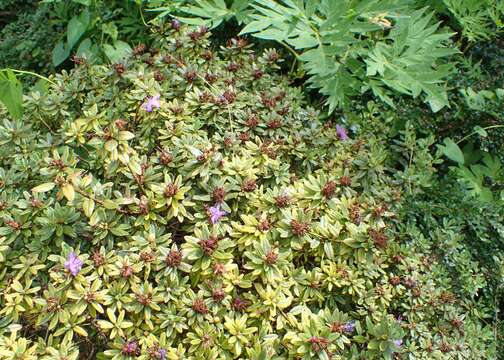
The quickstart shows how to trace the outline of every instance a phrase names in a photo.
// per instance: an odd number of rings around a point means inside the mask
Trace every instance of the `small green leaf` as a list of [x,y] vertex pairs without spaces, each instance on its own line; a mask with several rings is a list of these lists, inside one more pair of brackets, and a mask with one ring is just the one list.
[[487,131],[483,128],[479,126],[475,126],[474,128],[474,132],[481,136],[482,137],[487,137],[488,135]]
[[84,213],[87,217],[91,217],[92,214],[94,210],[95,204],[94,200],[87,198],[86,197],[83,201],[83,209]]
[[118,140],[121,141],[127,141],[132,139],[136,136],[134,134],[128,131],[120,131],[119,133]]
[[113,201],[109,199],[108,199],[104,201],[103,206],[107,209],[114,210],[112,209],[116,209],[120,206],[118,204]]
[[92,51],[92,45],[93,47],[92,41],[88,38],[86,38],[80,43],[78,48],[76,52],[76,55],[80,57],[84,57],[88,60],[92,58],[94,55]]
[[448,157],[450,159],[460,164],[464,164],[464,156],[462,151],[459,147],[453,140],[449,138],[445,138],[444,141],[445,146],[440,146],[441,149],[444,155]]
[[116,25],[112,22],[109,22],[102,25],[102,32],[110,36],[114,42],[117,40],[118,34],[118,30]]

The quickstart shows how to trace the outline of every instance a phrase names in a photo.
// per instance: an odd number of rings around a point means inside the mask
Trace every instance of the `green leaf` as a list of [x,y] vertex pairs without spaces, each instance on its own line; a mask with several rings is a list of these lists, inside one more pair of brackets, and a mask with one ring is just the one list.
[[113,201],[109,199],[108,199],[104,201],[103,206],[107,209],[114,210],[112,209],[116,209],[120,206],[118,204]]
[[37,186],[33,188],[32,187],[32,192],[37,193],[41,193],[49,191],[53,189],[55,185],[56,184],[52,182],[48,182]]
[[63,185],[61,189],[62,189],[63,194],[69,202],[71,202],[73,201],[75,197],[75,193],[74,188],[72,184],[67,183]]
[[179,17],[180,20],[190,24],[197,24],[196,23],[209,25],[212,29],[218,26],[224,21],[233,16],[233,12],[227,8],[226,2],[223,0],[201,0],[195,3],[197,4],[183,7],[180,10],[185,13],[194,16],[194,18],[189,18]]
[[56,67],[66,60],[69,57],[70,53],[70,49],[68,49],[63,41],[59,41],[56,45],[52,52],[52,62],[55,67]]
[[74,0],[72,1],[86,6],[90,6],[91,4],[91,0]]
[[72,17],[68,24],[67,29],[67,48],[69,52],[77,43],[82,36],[86,31],[89,25],[90,20],[90,16],[88,11],[86,8],[80,15]]
[[45,94],[47,92],[49,83],[44,79],[39,79],[33,86],[31,89],[33,91],[37,91],[41,94]]
[[110,36],[114,42],[117,41],[118,34],[118,30],[116,25],[112,22],[109,22],[102,25],[102,32]]
[[120,131],[119,133],[118,140],[121,141],[127,141],[132,139],[136,136],[134,134],[128,131]]
[[475,126],[474,128],[474,132],[481,136],[482,137],[487,137],[488,135],[487,131],[483,128],[479,126]]
[[2,70],[0,73],[0,101],[4,104],[8,111],[11,116],[15,119],[20,119],[23,114],[23,109],[22,105],[23,99],[22,86],[16,77],[15,73],[11,70]]
[[114,45],[107,44],[103,45],[103,49],[107,57],[111,63],[119,63],[130,56],[132,52],[131,47],[126,43],[121,41],[117,41]]
[[84,213],[87,217],[91,217],[91,214],[92,216],[94,210],[95,204],[94,200],[88,198],[84,198],[83,203],[83,209]]
[[80,43],[76,53],[77,56],[84,56],[87,58],[89,58],[88,54],[89,55],[90,55],[92,46],[92,41],[88,38],[86,38]]
[[464,164],[464,156],[462,151],[458,145],[451,139],[449,138],[445,138],[444,141],[445,146],[440,146],[441,149],[444,155],[448,157],[450,159],[460,164]]

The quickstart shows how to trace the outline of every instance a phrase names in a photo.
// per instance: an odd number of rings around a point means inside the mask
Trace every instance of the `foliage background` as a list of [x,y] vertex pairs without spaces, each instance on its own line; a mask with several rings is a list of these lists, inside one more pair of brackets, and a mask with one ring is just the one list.
[[[353,139],[371,139],[356,159],[357,190],[373,205],[384,193],[393,192],[393,216],[387,223],[387,236],[393,244],[383,257],[398,251],[414,263],[432,259],[415,270],[422,284],[434,284],[433,292],[447,290],[459,299],[439,316],[427,297],[419,296],[426,312],[420,326],[427,326],[418,338],[407,302],[416,297],[414,287],[397,297],[377,323],[368,324],[349,299],[344,322],[356,317],[359,329],[351,341],[368,343],[382,332],[392,331],[386,336],[405,336],[402,348],[389,348],[389,356],[426,356],[430,344],[414,342],[423,337],[436,344],[435,357],[497,358],[502,353],[502,269],[504,176],[501,164],[504,158],[503,57],[502,25],[504,6],[500,1],[427,0],[343,1],[348,10],[344,18],[331,1],[144,1],[48,1],[44,3],[0,1],[0,67],[31,70],[48,76],[67,90],[58,90],[41,82],[29,90],[35,78],[23,75],[13,81],[14,73],[2,72],[0,80],[10,90],[0,94],[6,106],[20,115],[21,85],[26,93],[24,119],[15,121],[4,112],[2,151],[2,202],[21,209],[33,187],[46,180],[19,175],[28,169],[39,169],[53,147],[61,149],[73,122],[80,128],[81,108],[67,94],[78,93],[102,76],[114,78],[116,69],[110,65],[127,60],[136,69],[149,65],[149,56],[131,58],[134,48],[143,43],[154,49],[160,36],[170,35],[172,18],[198,26],[205,25],[214,31],[212,50],[226,44],[231,34],[253,38],[258,52],[273,46],[285,61],[277,63],[272,69],[286,75],[285,85],[303,86],[303,95],[294,87],[291,101],[317,109],[297,130],[305,141],[320,152],[320,144],[312,145],[314,133],[322,126],[344,125]],[[73,207],[69,187],[57,185],[43,214],[2,210],[6,230],[14,216],[29,216],[45,226],[60,216],[71,218]],[[22,249],[59,253],[61,239],[71,240],[71,229],[52,245],[34,245],[22,240],[0,246],[1,259],[13,258]],[[287,145],[283,150],[305,159],[285,162],[296,168],[301,179],[324,162]],[[38,163],[8,157],[21,152],[16,135],[27,140],[21,148],[41,148]],[[22,353],[37,353],[23,339],[47,348],[46,340],[37,338],[34,331],[14,340]],[[3,295],[2,302],[22,299],[25,309],[43,305],[40,289],[24,297]],[[48,359],[77,353],[75,346],[63,347],[60,335],[54,337]],[[299,320],[311,333],[286,336],[294,343],[314,337],[330,337],[313,330],[307,317]],[[146,151],[152,129],[134,130],[137,151]],[[228,118],[207,132],[223,138],[228,135]],[[248,356],[260,356],[264,348],[275,349],[274,341],[257,345]],[[394,265],[385,270],[390,278],[394,268],[406,281],[410,270]],[[102,346],[115,348],[119,357],[127,336]],[[13,275],[20,264],[2,262],[4,274]],[[32,90],[51,104],[44,110],[31,108],[39,100]],[[456,347],[448,349],[442,344],[467,343],[472,355]],[[390,320],[400,311],[407,319],[398,327]],[[248,132],[239,120],[233,135],[237,138]],[[371,174],[366,167],[368,163],[380,164],[380,174]],[[113,104],[107,118],[125,110],[121,104]],[[460,330],[452,320],[466,320],[468,327]],[[258,132],[260,142],[278,132]],[[194,105],[189,98],[178,98],[185,108]],[[310,189],[320,181],[320,192],[325,182],[309,178]],[[20,191],[12,198],[13,185],[22,183]],[[366,356],[379,356],[358,346],[351,351],[367,351]],[[37,237],[55,240],[52,234],[37,233]],[[267,329],[249,318],[248,326]],[[11,319],[6,317],[0,327],[6,331]],[[186,132],[199,135],[199,124]],[[154,81],[143,88],[151,91],[157,87]],[[12,349],[5,335],[1,346]],[[143,349],[155,347],[151,337]],[[85,228],[86,217],[75,222]],[[107,67],[87,68],[91,64],[103,64]],[[328,131],[322,139],[338,136]],[[105,92],[88,101],[100,101]],[[88,245],[82,244],[81,251],[89,253]],[[325,322],[319,315],[314,315],[315,322]],[[236,351],[229,343],[224,346],[230,352]],[[308,357],[315,348],[305,347]],[[209,107],[203,117],[213,116]],[[237,206],[244,206],[246,200],[236,201]],[[422,43],[411,34],[421,34]],[[102,169],[94,177],[106,176]],[[120,251],[121,244],[109,248]],[[133,339],[141,339],[135,329]],[[91,351],[81,344],[80,351]],[[47,266],[38,262],[29,266]],[[260,147],[253,135],[250,140]],[[320,264],[320,259],[306,263]],[[206,216],[201,208],[196,213]]]

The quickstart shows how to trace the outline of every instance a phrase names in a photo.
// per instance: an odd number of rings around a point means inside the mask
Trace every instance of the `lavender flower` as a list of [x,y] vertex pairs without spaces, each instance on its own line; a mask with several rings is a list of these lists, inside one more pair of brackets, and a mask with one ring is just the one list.
[[343,327],[343,331],[346,333],[353,333],[355,329],[355,320],[351,320],[346,323],[345,324]]
[[338,124],[337,126],[336,124],[336,132],[339,138],[343,141],[349,139],[347,132],[347,130],[342,126]]
[[395,339],[397,340],[393,340],[393,344],[397,347],[399,348],[401,347],[403,343],[402,339]]
[[172,29],[177,30],[175,31],[179,31],[181,25],[179,20],[175,19],[173,21],[172,19],[171,25]]
[[159,94],[151,97],[148,97],[146,101],[143,105],[142,108],[148,112],[152,112],[154,108],[159,109],[161,105],[159,99],[160,99],[160,95]]
[[83,263],[76,255],[73,251],[68,256],[67,260],[64,264],[64,268],[70,271],[70,272],[75,278],[80,271],[82,267]]
[[167,350],[163,348],[162,348],[157,351],[157,358],[160,360],[165,360],[166,358]]
[[212,207],[209,208],[210,214],[210,220],[212,224],[215,224],[224,216],[228,213],[220,209],[220,204],[217,204]]
[[136,355],[139,349],[138,350],[138,345],[137,341],[133,340],[132,340],[124,343],[122,347],[122,353],[125,355]]

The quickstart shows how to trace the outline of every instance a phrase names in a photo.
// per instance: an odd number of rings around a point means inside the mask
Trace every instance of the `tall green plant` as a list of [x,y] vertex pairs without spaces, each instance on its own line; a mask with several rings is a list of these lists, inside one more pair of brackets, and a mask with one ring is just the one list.
[[504,28],[503,18],[504,16],[504,2],[492,0],[442,0],[450,15],[453,16],[461,29],[462,35],[471,42],[489,39],[493,37]]
[[179,19],[192,24],[203,24],[214,27],[233,17],[240,23],[246,24],[240,34],[249,34],[257,38],[276,41],[288,48],[299,62],[302,73],[307,74],[310,85],[326,97],[330,113],[338,108],[348,108],[350,98],[370,92],[393,107],[395,94],[404,94],[414,97],[422,97],[435,112],[448,105],[444,81],[453,66],[445,60],[457,51],[447,45],[452,34],[438,31],[439,25],[432,20],[433,15],[425,9],[415,10],[416,2],[411,0],[267,0],[239,1],[209,0],[180,7],[178,14],[175,9],[157,8],[164,16],[169,13],[181,15]]
[[370,90],[382,100],[393,106],[394,91],[415,97],[423,96],[434,112],[448,105],[446,91],[443,85],[443,80],[449,73],[452,66],[448,64],[442,64],[442,59],[457,52],[445,46],[451,34],[438,32],[438,25],[431,22],[432,15],[423,10],[411,11],[410,1],[398,0],[335,1],[321,0],[272,2],[268,0],[255,0],[253,6],[256,12],[251,15],[252,21],[242,30],[242,34],[253,34],[255,37],[280,41],[300,53],[299,59],[310,78],[308,82],[326,96],[330,112],[339,107],[347,107],[350,95],[360,95]]

